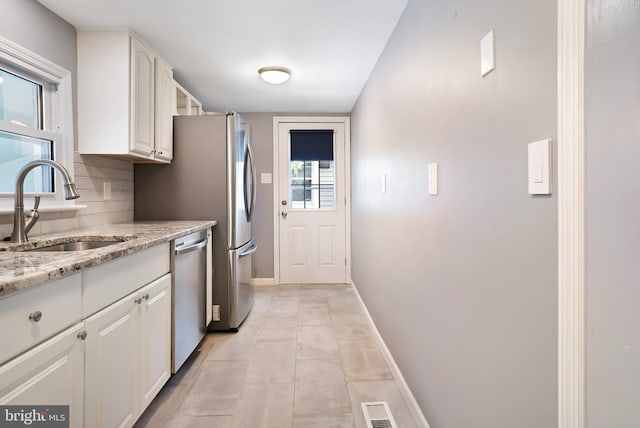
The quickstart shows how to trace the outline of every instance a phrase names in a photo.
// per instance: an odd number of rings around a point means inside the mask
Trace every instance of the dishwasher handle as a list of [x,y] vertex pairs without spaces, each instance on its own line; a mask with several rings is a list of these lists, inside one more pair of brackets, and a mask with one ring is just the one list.
[[208,238],[198,242],[194,244],[186,246],[182,245],[180,246],[176,246],[175,250],[175,254],[176,256],[184,254],[201,249],[207,246],[208,242]]

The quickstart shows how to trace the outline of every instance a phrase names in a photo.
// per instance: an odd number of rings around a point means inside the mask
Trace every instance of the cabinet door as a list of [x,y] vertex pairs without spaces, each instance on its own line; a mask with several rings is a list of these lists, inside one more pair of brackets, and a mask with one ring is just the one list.
[[85,427],[129,427],[133,425],[138,415],[138,395],[139,327],[139,312],[140,304],[136,304],[136,295],[124,298],[87,319],[85,323],[87,333],[86,342],[85,375],[86,380],[85,391]]
[[173,71],[168,65],[158,58],[156,58],[156,71],[155,69],[156,85],[155,116],[155,159],[171,160],[173,155],[173,115],[176,114],[176,89],[173,80]]
[[46,341],[40,345],[0,366],[0,405],[69,405],[69,417],[70,427],[83,427],[84,343],[77,335],[83,330],[83,324],[80,323]]
[[151,156],[154,149],[154,58],[154,54],[136,38],[131,36],[131,116],[131,151],[137,153],[147,156]]
[[167,274],[140,290],[139,295],[143,300],[141,319],[140,359],[141,405],[141,412],[145,409],[168,380],[171,372],[171,275]]

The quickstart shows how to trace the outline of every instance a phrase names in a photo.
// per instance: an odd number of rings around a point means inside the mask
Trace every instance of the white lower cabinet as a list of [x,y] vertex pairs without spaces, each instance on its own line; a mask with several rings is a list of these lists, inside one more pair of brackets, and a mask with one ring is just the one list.
[[139,329],[137,312],[138,308],[134,301],[135,297],[128,296],[91,317],[85,321],[87,333],[85,365],[86,375],[85,427],[128,427],[134,424],[137,412],[135,375],[138,370],[138,360],[137,356]]
[[143,300],[141,308],[142,315],[140,319],[141,335],[139,341],[141,345],[140,350],[140,394],[141,414],[160,391],[171,375],[171,275],[167,275],[142,289],[140,293]]
[[0,343],[6,343],[0,349],[0,405],[70,405],[70,426],[74,428],[87,427],[98,428],[131,427],[169,379],[171,371],[171,282],[169,244],[165,243],[85,270],[80,274],[46,283],[27,291],[0,300],[0,323],[3,327]]
[[69,405],[69,417],[70,427],[79,428],[83,426],[84,373],[84,355],[85,345],[82,339],[83,323],[79,323],[49,339],[32,349],[0,366],[0,405]]
[[86,374],[85,391],[85,426],[98,427],[131,427],[166,382],[170,376],[171,354],[171,274],[166,274],[143,288],[111,305],[92,316],[85,321],[87,335],[85,365]]

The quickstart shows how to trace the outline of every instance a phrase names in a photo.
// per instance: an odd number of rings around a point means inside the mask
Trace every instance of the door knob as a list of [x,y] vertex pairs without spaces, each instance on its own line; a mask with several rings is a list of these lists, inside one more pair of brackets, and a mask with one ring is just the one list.
[[282,217],[285,218],[286,218],[288,214],[287,211],[282,211],[281,214]]

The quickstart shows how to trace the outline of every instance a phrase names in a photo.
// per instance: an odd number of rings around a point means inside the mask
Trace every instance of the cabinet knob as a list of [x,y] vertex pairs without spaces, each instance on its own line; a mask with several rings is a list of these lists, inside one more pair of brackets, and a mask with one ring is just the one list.
[[164,152],[160,151],[156,153],[160,156],[163,156],[164,154]]
[[86,331],[82,331],[78,333],[77,336],[80,340],[85,340],[87,336],[87,332]]
[[151,296],[147,293],[142,296],[142,297],[144,300],[148,300],[150,297]]
[[29,320],[36,323],[40,321],[42,317],[42,312],[40,311],[36,311],[28,315]]
[[141,304],[142,300],[142,298],[138,297],[140,298],[137,298],[133,301],[137,304]]

